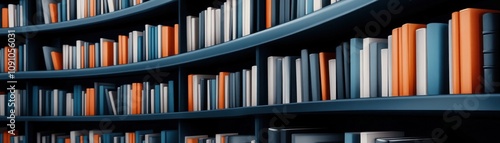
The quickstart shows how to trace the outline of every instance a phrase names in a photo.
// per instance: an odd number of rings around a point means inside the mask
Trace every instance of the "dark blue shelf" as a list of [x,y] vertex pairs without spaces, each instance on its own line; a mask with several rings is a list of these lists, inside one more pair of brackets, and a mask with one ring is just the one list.
[[[47,121],[51,122],[68,121],[100,121],[104,120],[113,121],[140,121],[163,120],[192,119],[221,118],[265,115],[274,114],[278,111],[280,113],[285,114],[318,113],[376,113],[381,112],[388,113],[413,114],[422,111],[426,113],[434,112],[441,113],[451,110],[466,110],[470,112],[496,112],[500,111],[500,94],[476,94],[474,95],[450,95],[428,96],[395,97],[340,100],[302,103],[296,103],[281,105],[275,105],[252,107],[233,108],[229,109],[221,110],[190,112],[180,112],[164,114],[138,115],[122,115],[114,116],[110,115],[104,116],[84,116],[86,117],[76,116],[70,117],[64,116],[36,117],[32,116],[28,117],[16,117],[20,121]],[[462,105],[463,109],[456,109],[456,105]],[[465,106],[466,104],[472,107]]]
[[8,28],[0,28],[0,35],[7,35],[9,30],[15,30],[15,33],[28,33],[48,31],[60,31],[68,29],[87,27],[97,25],[104,23],[109,23],[110,21],[114,21],[120,19],[126,18],[130,18],[156,8],[164,6],[170,4],[174,4],[178,0],[151,0],[144,3],[134,6],[109,13],[92,17],[67,21],[58,23],[48,24],[33,25],[20,27]]
[[[384,5],[384,2],[379,2],[376,0],[345,0],[329,6],[300,18],[294,20],[238,39],[210,47],[173,56],[165,58],[124,65],[90,69],[51,71],[37,71],[19,72],[15,74],[16,79],[30,79],[53,78],[70,78],[79,77],[102,76],[114,74],[125,74],[146,71],[150,69],[161,68],[167,68],[187,64],[193,64],[197,62],[202,62],[207,59],[224,56],[227,56],[232,53],[253,48],[257,46],[279,40],[283,40],[287,37],[297,36],[296,33],[307,31],[324,29],[322,28],[333,21],[341,21],[350,18],[345,15],[359,15],[369,13],[374,5]],[[153,0],[141,7],[138,7],[128,11],[119,13],[121,15],[127,15],[124,13],[131,13],[151,7],[155,4],[165,4],[173,1],[160,2],[159,0]],[[7,73],[0,73],[0,80],[7,80]],[[95,17],[103,20],[110,17],[104,15],[101,17]],[[338,26],[333,29],[342,28],[342,26]],[[54,26],[53,28],[59,28]]]

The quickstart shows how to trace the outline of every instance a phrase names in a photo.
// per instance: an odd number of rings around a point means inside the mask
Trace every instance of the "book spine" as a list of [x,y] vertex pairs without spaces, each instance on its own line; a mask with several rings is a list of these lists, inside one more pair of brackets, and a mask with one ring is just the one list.
[[483,53],[484,57],[483,58],[484,62],[483,64],[485,93],[500,93],[500,75],[497,74],[500,73],[500,51],[497,50],[500,46],[500,29],[497,27],[500,23],[500,14],[487,13],[482,16],[483,24],[482,34],[483,38]]

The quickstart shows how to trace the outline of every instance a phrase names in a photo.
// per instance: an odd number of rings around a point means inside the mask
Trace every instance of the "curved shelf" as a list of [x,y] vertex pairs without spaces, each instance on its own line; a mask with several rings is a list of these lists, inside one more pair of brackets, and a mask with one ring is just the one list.
[[[350,19],[345,15],[360,15],[368,13],[377,5],[383,5],[386,3],[375,0],[349,0],[347,1],[341,1],[333,5],[331,5],[308,15],[286,23],[261,31],[227,42],[210,47],[173,56],[161,59],[140,62],[131,64],[90,69],[51,71],[32,71],[15,73],[16,79],[29,79],[52,78],[68,78],[94,76],[104,76],[104,75],[129,73],[145,71],[156,68],[165,68],[196,62],[203,60],[230,54],[231,53],[248,49],[264,44],[272,42],[286,37],[290,37],[299,32],[314,30],[320,30],[318,25],[326,26],[326,25],[333,21],[340,21]],[[8,77],[6,73],[0,73],[0,80],[8,80]],[[332,28],[337,29],[342,28],[340,25]],[[154,4],[155,3],[149,3],[147,6]],[[157,1],[152,1],[151,2],[161,3]]]
[[[20,121],[45,121],[49,122],[72,121],[140,121],[163,120],[220,118],[248,116],[275,114],[289,114],[312,113],[344,113],[371,112],[375,111],[397,113],[398,111],[402,114],[406,114],[421,111],[431,112],[434,111],[440,113],[451,110],[466,110],[472,112],[496,112],[500,111],[500,94],[476,94],[472,95],[449,95],[427,96],[397,97],[356,99],[300,103],[296,103],[280,105],[272,105],[253,107],[232,108],[230,109],[206,111],[188,112],[178,112],[165,114],[137,115],[120,115],[92,116],[80,117],[76,116],[70,117],[53,116],[49,117],[38,117],[32,116],[16,117]],[[465,102],[478,103],[470,107],[465,105]],[[456,109],[456,105],[464,105],[462,109]]]
[[8,28],[4,28],[0,29],[0,35],[7,35],[9,30],[15,30],[15,33],[27,33],[47,31],[54,30],[63,30],[73,28],[79,28],[99,24],[124,18],[140,14],[149,10],[153,9],[169,4],[176,2],[178,0],[152,0],[138,5],[123,9],[113,12],[86,18],[67,21],[58,23],[48,24],[33,25],[20,27]]

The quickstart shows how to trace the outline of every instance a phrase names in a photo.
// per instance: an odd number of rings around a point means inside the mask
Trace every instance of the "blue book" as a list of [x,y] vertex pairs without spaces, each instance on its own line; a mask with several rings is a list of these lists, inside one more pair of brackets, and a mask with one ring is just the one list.
[[360,133],[358,132],[346,132],[344,135],[344,137],[345,143],[358,143],[362,142],[360,140]]
[[32,98],[31,96],[32,104],[31,102],[32,110],[32,116],[40,116],[39,111],[39,100],[40,102],[39,95],[40,97],[39,93],[40,87],[35,85],[32,88]]
[[237,0],[237,38],[238,38],[242,37],[243,33],[243,11],[242,9],[243,3],[242,1],[244,0]]
[[150,137],[149,137],[148,141],[149,139],[149,143],[162,143],[161,140],[161,136],[152,136]]
[[229,85],[229,106],[230,108],[234,108],[235,102],[235,73],[230,73],[229,76],[229,83],[228,81]]
[[23,52],[24,54],[24,47],[21,45],[19,45],[18,50],[18,58],[19,60],[18,65],[19,63],[18,67],[19,67],[18,71],[24,71],[23,66],[24,68],[23,60],[24,56]]
[[217,109],[216,99],[218,98],[216,96],[217,90],[216,86],[217,87],[216,83],[217,85],[217,81],[216,79],[212,79],[210,80],[211,84],[211,88],[210,86],[211,90],[210,89],[211,93],[211,96],[212,94],[210,101],[211,99],[211,109],[213,110]]
[[[62,0],[61,3],[61,8],[62,6],[61,11],[61,13],[59,13],[61,16],[61,22],[63,21],[67,21],[67,1],[69,0]],[[99,11],[98,9],[97,11]]]
[[168,83],[168,112],[174,112],[175,107],[174,92],[175,88],[174,87],[174,82],[173,80],[169,80]]
[[274,87],[275,95],[275,103],[273,104],[282,104],[282,100],[283,96],[282,94],[283,82],[281,81],[283,81],[282,77],[283,79],[282,70],[283,72],[282,65],[282,58],[276,58],[276,62],[275,60],[276,66],[275,83],[276,87]]
[[498,83],[500,83],[500,75],[497,73],[500,73],[500,53],[499,49],[500,45],[500,29],[498,25],[500,25],[500,14],[496,13],[487,13],[483,15],[482,35],[483,41],[483,55],[484,60],[483,64],[485,93],[500,93],[500,87]]
[[0,61],[0,72],[4,72],[5,71],[4,66],[4,56],[3,58],[5,48],[0,48],[0,58],[1,56]]
[[150,134],[153,133],[153,130],[138,130],[140,131],[135,131],[136,141],[136,143],[142,143],[143,139],[144,141],[144,137],[146,134]]
[[[205,46],[205,12],[207,11],[203,11],[199,13],[199,33],[198,37],[199,35],[198,41],[199,45],[199,49],[204,48]],[[223,25],[222,23],[221,25]]]
[[84,135],[83,138],[84,142],[82,143],[89,143],[89,136],[88,135]]
[[449,80],[448,69],[449,71],[448,64],[449,64],[448,57],[448,47],[449,49],[448,40],[448,24],[440,23],[431,23],[427,25],[426,39],[427,43],[426,45],[427,49],[426,51],[427,57],[427,91],[428,95],[436,95],[449,94]]
[[100,54],[101,56],[100,50],[101,48],[99,43],[95,43],[94,46],[95,44],[95,56],[96,54],[95,59],[96,57],[95,62],[95,67],[101,67],[101,61],[100,56],[101,58]]
[[76,5],[77,1],[76,3],[77,0],[69,0],[70,6],[70,14],[69,12],[70,16],[70,19],[67,20],[73,20],[77,18],[76,6],[77,4]]
[[178,142],[178,131],[174,130],[162,130],[160,134],[161,138],[161,142],[164,143],[174,143]]
[[345,88],[345,84],[346,84],[344,80],[342,80],[344,77],[345,76],[344,69],[345,68],[344,63],[343,51],[344,49],[342,44],[336,47],[335,57],[336,61],[336,77],[337,81],[336,79],[337,90],[337,99],[346,99]]
[[150,44],[149,45],[149,60],[155,59],[154,58],[153,54],[154,56],[154,28],[152,25],[150,28],[149,34],[149,38],[148,36]]
[[313,12],[313,10],[314,0],[307,0],[306,9],[306,14],[309,14]]
[[311,86],[309,70],[309,53],[307,49],[302,49],[301,52],[301,71],[302,77],[301,75],[302,89],[302,101],[304,102],[311,101],[309,97],[310,97],[310,86]]
[[246,72],[245,68],[242,72],[241,78],[242,84],[241,83],[241,88],[242,94],[241,92],[242,102],[242,107],[248,106],[246,105],[247,99],[246,101],[247,96],[251,96],[249,95],[247,95],[245,91],[247,90],[246,86],[247,86],[246,82],[248,77],[247,77],[245,73],[246,73]]
[[[121,0],[121,9],[124,9],[129,7],[129,1],[127,0]],[[138,143],[140,142],[135,142]]]
[[117,137],[125,135],[122,133],[105,133],[103,134],[102,135],[102,139],[101,137],[102,143],[113,143],[114,137]]
[[285,20],[286,18],[286,1],[288,0],[278,0],[280,1],[279,4],[279,24],[282,24],[286,22]]
[[116,90],[116,85],[111,83],[106,83],[94,82],[94,86],[96,98],[96,103],[98,103],[96,111],[96,115],[109,115],[113,114],[109,112],[111,108],[111,107],[108,106],[107,101],[110,101],[106,99],[110,97],[107,96],[106,90]]
[[57,14],[58,22],[62,22],[62,8],[61,3],[57,3]]
[[90,52],[89,48],[89,44],[88,42],[84,42],[84,60],[85,58],[84,62],[84,66],[85,68],[89,68],[89,56],[90,58],[89,50]]
[[280,24],[279,21],[280,14],[279,11],[279,7],[280,9],[279,4],[280,0],[271,0],[271,26],[275,26],[279,24]]
[[297,2],[297,6],[296,10],[297,8],[296,12],[298,13],[296,13],[297,17],[295,18],[299,18],[305,15],[305,1],[303,0],[298,0]]
[[343,42],[343,55],[344,77],[343,75],[344,83],[345,83],[344,86],[345,99],[349,99],[351,96],[351,91],[350,89],[351,83],[350,79],[351,75],[350,68],[351,70],[350,55],[350,43],[348,42]]
[[208,96],[207,89],[207,80],[209,79],[200,79],[200,83],[199,81],[200,87],[200,91],[199,89],[200,95],[200,109],[203,110],[207,110],[207,100],[208,102],[207,97]]
[[155,90],[154,96],[155,100],[153,101],[155,101],[154,105],[155,109],[155,113],[161,113],[160,111],[162,110],[160,109],[161,105],[160,96],[164,96],[162,95],[160,95],[160,91],[162,90],[160,86],[160,84],[155,84],[154,89],[155,89],[154,92]]
[[72,48],[72,56],[73,54],[72,59],[72,69],[76,69],[77,64],[76,60],[77,62],[76,58],[76,54],[77,52],[76,51],[80,49],[75,47],[74,48],[73,50]]
[[82,111],[82,94],[81,94],[83,90],[81,85],[74,85],[73,90],[73,106],[74,108],[73,112],[73,116],[83,116]]
[[[241,87],[242,83],[241,76],[241,72],[237,71],[235,74],[235,107],[242,107],[242,95],[241,91],[242,93]],[[206,104],[206,101],[205,102]]]
[[[101,6],[101,1],[103,0],[96,0],[96,8],[100,8]],[[100,10],[96,10],[96,15],[101,15],[101,11]],[[62,0],[64,1],[66,0]],[[106,1],[108,0],[104,0]],[[105,7],[104,9],[106,9]]]
[[153,52],[154,50],[153,56],[154,58],[152,59],[157,59],[158,57],[158,28],[155,26],[153,26],[153,37],[152,35],[153,41]]
[[144,61],[144,57],[146,56],[143,56],[143,41],[144,37],[142,36],[138,36],[138,38],[137,43],[138,41],[137,46],[138,50],[137,48],[138,54],[137,52],[138,61],[141,62],[139,61]]
[[317,53],[313,53],[311,54],[310,54],[309,58],[311,77],[311,90],[312,100],[310,101],[320,101],[321,99],[321,84],[319,64],[319,58]]
[[369,47],[370,49],[369,58],[370,84],[370,97],[381,97],[382,93],[381,83],[382,85],[381,78],[381,49],[385,49],[389,46],[388,45],[387,43],[383,43],[373,42],[374,43],[370,43]]
[[253,140],[255,140],[255,136],[251,135],[230,135],[232,136],[227,136],[227,142],[230,143],[249,143]]
[[117,110],[116,108],[117,111],[117,115],[123,115],[123,109],[122,111],[123,107],[122,109],[123,105],[123,94],[122,92],[123,86],[119,86],[117,89],[117,103],[116,101],[117,107],[116,106]]
[[53,100],[53,91],[51,90],[47,90],[46,101],[46,106],[47,114],[48,116],[52,116],[54,115],[53,112],[53,106],[51,105],[54,105]]
[[59,116],[63,116],[66,115],[66,92],[63,90],[58,90],[58,114]]

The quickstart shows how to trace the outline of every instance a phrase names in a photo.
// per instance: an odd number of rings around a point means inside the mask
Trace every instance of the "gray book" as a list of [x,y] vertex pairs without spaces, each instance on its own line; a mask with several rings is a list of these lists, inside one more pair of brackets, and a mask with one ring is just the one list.
[[228,135],[230,136],[226,136],[226,142],[229,143],[251,143],[251,141],[255,139],[255,136],[251,135]]
[[344,138],[343,134],[335,133],[301,133],[297,134],[292,134],[292,143],[342,143],[344,142]]
[[381,97],[382,93],[382,89],[381,84],[382,86],[381,73],[381,51],[382,49],[386,49],[388,47],[387,43],[372,42],[374,43],[370,43],[370,54],[370,66],[369,64],[370,70],[369,68],[370,74],[370,97]]

